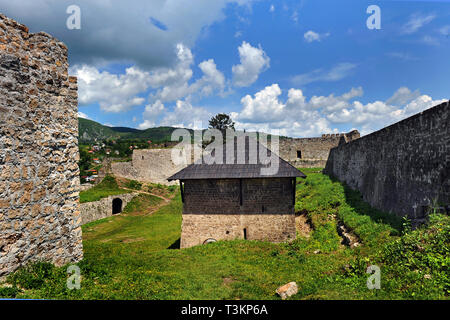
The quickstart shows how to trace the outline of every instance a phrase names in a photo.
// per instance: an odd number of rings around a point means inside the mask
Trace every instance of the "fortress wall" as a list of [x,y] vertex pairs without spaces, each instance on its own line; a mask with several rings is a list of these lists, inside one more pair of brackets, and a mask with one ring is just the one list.
[[107,197],[102,199],[98,201],[83,203],[80,204],[81,220],[81,224],[85,224],[94,221],[113,216],[113,199],[119,199],[122,201],[121,206],[121,212],[126,206],[138,193],[128,193],[126,194],[116,195]]
[[[279,156],[296,167],[324,167],[328,158],[331,149],[339,145],[359,138],[359,133],[357,130],[344,134],[325,134],[321,137],[313,138],[296,138],[280,139],[279,144]],[[298,152],[302,153],[299,156]]]
[[352,142],[344,144],[332,149],[326,167],[325,172],[344,182],[352,188],[360,191],[366,201],[376,208],[414,219],[422,219],[426,214],[427,207],[435,200],[439,202],[441,207],[450,205],[450,109],[449,102],[446,102]]
[[175,165],[172,160],[172,149],[142,149],[142,150],[133,150],[132,162],[125,162],[112,163],[111,168],[114,175],[134,180],[146,182],[159,183],[168,185],[177,183],[176,181],[168,182],[167,178],[184,168],[187,165]]
[[79,206],[79,176],[78,159],[77,79],[68,75],[67,46],[45,33],[29,34],[28,28],[0,14],[0,277],[6,275],[31,260],[44,260],[60,265],[81,260],[83,256]]

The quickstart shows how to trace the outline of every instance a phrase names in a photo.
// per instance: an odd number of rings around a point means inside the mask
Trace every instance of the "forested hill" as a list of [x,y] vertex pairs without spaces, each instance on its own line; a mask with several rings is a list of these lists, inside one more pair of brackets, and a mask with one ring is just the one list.
[[157,142],[162,141],[170,141],[172,132],[177,128],[171,127],[159,127],[142,130],[132,128],[120,127],[108,127],[94,121],[82,118],[78,118],[79,122],[79,138],[81,142],[89,142],[97,140],[124,139],[146,139]]
[[[116,139],[125,139],[129,140],[144,139],[158,143],[171,141],[172,132],[178,128],[172,127],[158,127],[142,130],[124,127],[111,127],[103,125],[94,121],[82,118],[78,118],[79,122],[79,139],[81,143],[86,143],[95,141],[97,138],[97,141]],[[193,133],[193,129],[188,129],[192,135]],[[281,140],[282,139],[287,137],[280,136]],[[272,135],[268,135],[269,139]]]

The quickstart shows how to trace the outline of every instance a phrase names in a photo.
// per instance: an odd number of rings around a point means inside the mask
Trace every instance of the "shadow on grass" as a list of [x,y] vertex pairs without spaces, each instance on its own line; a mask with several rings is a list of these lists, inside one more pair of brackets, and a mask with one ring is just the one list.
[[182,238],[178,238],[175,242],[170,245],[167,249],[180,249],[180,239]]
[[327,174],[332,182],[336,182],[341,184],[344,188],[344,191],[346,202],[357,214],[362,215],[369,216],[374,222],[386,224],[390,226],[398,232],[401,233],[403,227],[403,223],[402,218],[398,216],[394,213],[390,213],[374,208],[367,202],[363,199],[363,195],[358,191],[352,189],[343,182],[339,181],[336,177]]

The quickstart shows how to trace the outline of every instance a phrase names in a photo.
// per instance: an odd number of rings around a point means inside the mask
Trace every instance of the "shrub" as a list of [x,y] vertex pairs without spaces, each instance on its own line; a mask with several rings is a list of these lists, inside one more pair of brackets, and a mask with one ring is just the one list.
[[15,298],[20,292],[20,291],[17,287],[13,286],[14,287],[0,287],[0,298]]
[[137,190],[141,190],[142,186],[142,183],[139,182],[135,180],[131,180],[126,183],[126,187],[132,189]]
[[19,286],[25,289],[38,289],[42,287],[45,283],[46,279],[51,275],[55,268],[52,264],[45,262],[34,262],[22,267],[16,272],[10,276],[9,281],[15,286]]

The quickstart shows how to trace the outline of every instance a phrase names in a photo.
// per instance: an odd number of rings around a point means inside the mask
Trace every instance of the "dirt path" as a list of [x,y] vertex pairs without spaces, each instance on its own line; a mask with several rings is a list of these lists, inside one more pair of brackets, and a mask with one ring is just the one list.
[[123,189],[131,191],[138,193],[146,194],[154,196],[162,199],[167,203],[171,201],[172,200],[163,196],[152,193],[147,192],[139,190],[132,189],[124,187],[121,187],[121,189]]
[[307,214],[302,214],[295,217],[295,219],[296,230],[297,230],[300,236],[307,238],[309,238],[312,230],[311,226],[306,215]]

